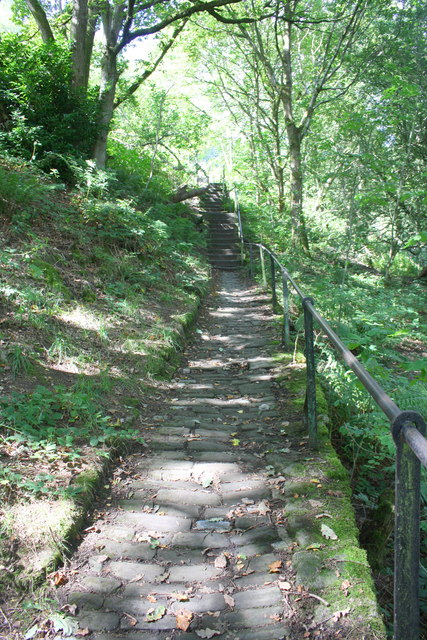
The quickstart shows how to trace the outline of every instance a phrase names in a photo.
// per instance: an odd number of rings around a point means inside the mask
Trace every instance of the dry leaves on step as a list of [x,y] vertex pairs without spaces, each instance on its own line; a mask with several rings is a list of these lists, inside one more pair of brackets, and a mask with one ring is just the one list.
[[172,598],[176,600],[182,602],[190,600],[188,594],[179,592],[175,592],[172,594]]
[[215,568],[223,569],[227,567],[228,561],[227,557],[223,554],[222,554],[215,558],[214,564]]
[[281,590],[287,591],[291,590],[292,586],[288,581],[280,581],[279,580],[278,585]]
[[193,618],[193,614],[189,611],[184,609],[180,609],[176,614],[176,627],[183,631],[187,631],[190,625]]
[[257,510],[260,515],[266,515],[270,510],[270,509],[266,501],[264,500],[260,502],[259,502],[257,506]]
[[277,560],[268,565],[269,571],[271,573],[279,573],[281,570],[282,566],[282,562],[281,560]]

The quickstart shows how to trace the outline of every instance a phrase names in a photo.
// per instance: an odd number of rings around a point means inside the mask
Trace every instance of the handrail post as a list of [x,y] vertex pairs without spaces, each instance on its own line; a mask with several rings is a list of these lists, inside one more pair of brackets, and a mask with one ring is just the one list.
[[270,253],[270,260],[271,278],[272,300],[273,311],[274,311],[277,305],[276,283],[275,262],[273,257]]
[[282,343],[285,349],[288,349],[290,345],[290,338],[289,315],[289,291],[287,277],[284,273],[282,273],[283,293],[283,324],[282,339]]
[[249,268],[249,274],[251,278],[254,274],[254,265],[253,248],[251,243],[249,246],[250,263]]
[[314,343],[313,318],[310,311],[307,307],[308,302],[315,304],[311,298],[306,297],[302,300],[304,312],[305,346],[306,368],[306,398],[304,408],[306,425],[308,429],[309,445],[313,448],[317,448],[318,444],[316,401],[316,376],[314,352]]
[[260,253],[261,268],[262,274],[262,282],[265,289],[267,286],[267,282],[265,265],[264,250],[262,246],[261,245],[259,249]]
[[394,573],[394,640],[418,640],[420,631],[419,626],[419,572],[420,550],[420,462],[406,442],[404,436],[405,424],[401,429],[396,439],[395,504],[395,539],[394,560],[395,564]]

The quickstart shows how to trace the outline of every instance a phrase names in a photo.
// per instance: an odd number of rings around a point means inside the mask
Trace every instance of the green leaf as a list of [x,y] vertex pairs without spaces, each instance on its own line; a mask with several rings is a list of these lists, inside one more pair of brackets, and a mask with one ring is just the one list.
[[77,620],[68,616],[64,616],[57,614],[59,615],[52,615],[51,619],[55,631],[61,631],[64,636],[70,636],[78,630],[79,626]]
[[148,622],[152,622],[156,621],[160,619],[164,616],[166,612],[166,608],[163,606],[158,606],[157,608],[150,610],[148,610],[145,620]]

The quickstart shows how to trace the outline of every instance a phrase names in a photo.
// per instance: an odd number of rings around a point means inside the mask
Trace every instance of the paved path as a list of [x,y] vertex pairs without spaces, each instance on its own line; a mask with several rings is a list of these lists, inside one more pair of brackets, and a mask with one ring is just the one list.
[[265,296],[243,282],[235,272],[221,272],[219,292],[201,322],[197,340],[173,385],[176,395],[165,409],[164,419],[153,427],[148,437],[149,452],[135,459],[132,474],[123,476],[120,501],[95,526],[84,541],[74,562],[74,567],[81,567],[68,589],[68,603],[76,604],[80,627],[93,631],[97,640],[195,639],[216,637],[233,640],[276,640],[287,637],[285,619],[290,613],[283,589],[285,563],[281,554],[290,542],[283,526],[277,526],[269,479],[262,459],[265,448],[280,447],[273,425],[280,426],[273,390],[272,360],[268,354],[270,312]]

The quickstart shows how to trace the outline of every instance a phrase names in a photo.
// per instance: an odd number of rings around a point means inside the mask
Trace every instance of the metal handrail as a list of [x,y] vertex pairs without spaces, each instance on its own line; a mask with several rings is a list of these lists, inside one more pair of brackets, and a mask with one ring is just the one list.
[[276,269],[281,272],[283,289],[283,342],[286,349],[290,344],[289,321],[290,317],[288,284],[292,285],[302,302],[304,314],[306,370],[307,369],[305,416],[308,429],[310,446],[317,447],[318,442],[316,406],[316,392],[313,321],[314,319],[374,400],[390,421],[390,428],[396,447],[395,502],[395,548],[394,557],[395,569],[394,592],[394,640],[418,640],[420,631],[419,616],[420,511],[420,486],[421,464],[427,468],[427,454],[426,421],[418,411],[402,411],[392,399],[346,346],[323,316],[316,310],[314,300],[306,295],[274,253],[262,243],[248,242],[244,239],[240,207],[236,207],[242,246],[249,248],[250,262],[249,266],[250,274],[254,273],[254,248],[258,249],[260,258],[263,284],[267,285],[265,254],[270,258],[271,285],[273,306],[277,304],[276,283]]

